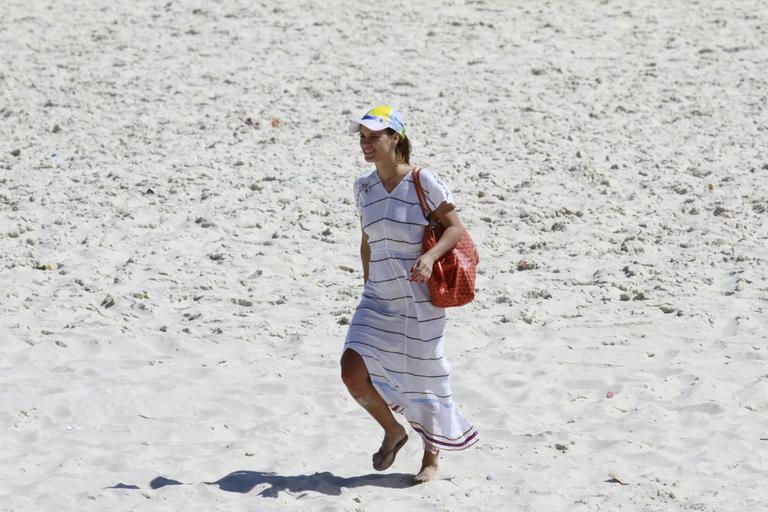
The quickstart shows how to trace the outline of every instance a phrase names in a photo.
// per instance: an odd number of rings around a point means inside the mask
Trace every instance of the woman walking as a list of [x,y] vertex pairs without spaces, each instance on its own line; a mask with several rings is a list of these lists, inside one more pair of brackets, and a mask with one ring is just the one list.
[[[450,367],[443,355],[443,342],[446,319],[444,310],[431,304],[427,283],[435,261],[457,244],[465,229],[457,215],[452,195],[439,177],[428,169],[416,170],[410,163],[411,147],[401,115],[390,106],[377,106],[352,123],[352,131],[359,134],[364,159],[376,166],[355,180],[354,191],[362,226],[361,255],[365,286],[361,299],[350,324],[341,361],[341,377],[352,396],[384,428],[384,438],[379,449],[373,456],[373,468],[382,472],[392,465],[398,452],[408,440],[407,430],[393,417],[392,411],[403,414],[412,428],[423,438],[424,452],[421,467],[415,478],[419,483],[437,478],[439,450],[462,450],[478,442],[478,433],[451,400]],[[440,223],[445,229],[438,243],[422,255],[421,246],[427,220],[420,205],[414,182],[417,177],[424,191],[431,221]]]

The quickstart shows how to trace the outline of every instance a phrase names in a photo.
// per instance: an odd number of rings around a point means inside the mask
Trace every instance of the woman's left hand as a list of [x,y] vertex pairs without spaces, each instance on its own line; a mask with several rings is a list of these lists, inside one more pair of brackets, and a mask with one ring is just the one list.
[[431,276],[434,263],[434,259],[425,254],[424,254],[415,262],[411,269],[411,281],[422,283],[426,283]]

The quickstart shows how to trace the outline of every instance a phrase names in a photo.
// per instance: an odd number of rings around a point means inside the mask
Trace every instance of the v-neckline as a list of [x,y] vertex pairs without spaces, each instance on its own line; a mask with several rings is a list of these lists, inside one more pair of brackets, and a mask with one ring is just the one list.
[[403,181],[405,181],[408,176],[411,175],[414,169],[412,167],[397,183],[391,190],[387,190],[386,186],[378,173],[378,170],[375,171],[378,179],[387,195],[392,195],[398,188]]

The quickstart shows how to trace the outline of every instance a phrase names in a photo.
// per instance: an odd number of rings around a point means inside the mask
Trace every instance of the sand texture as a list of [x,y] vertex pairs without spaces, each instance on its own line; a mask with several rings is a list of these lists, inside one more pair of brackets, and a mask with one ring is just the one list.
[[[768,6],[761,0],[641,0],[381,2],[305,1],[136,2],[3,0],[0,20],[0,511],[497,511],[765,511],[768,505]],[[416,164],[433,169],[448,182],[481,255],[477,300],[450,313],[445,349],[452,365],[454,398],[483,436],[478,446],[443,457],[441,479],[413,487],[422,445],[415,434],[386,473],[372,471],[370,458],[382,438],[379,428],[346,393],[337,364],[348,322],[362,292],[358,222],[352,196],[352,181],[367,168],[347,119],[378,103],[394,103],[406,116]]]

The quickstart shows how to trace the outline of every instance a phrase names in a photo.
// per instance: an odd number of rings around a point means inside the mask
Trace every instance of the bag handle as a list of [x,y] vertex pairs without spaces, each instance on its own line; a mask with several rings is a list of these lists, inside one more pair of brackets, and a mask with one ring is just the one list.
[[420,182],[419,173],[420,175],[421,168],[416,167],[413,172],[412,176],[416,191],[423,214],[428,221],[430,212],[427,206],[425,194],[422,186]]
[[[428,209],[424,190],[420,182],[419,174],[422,169],[417,167],[414,170],[412,175],[414,184],[422,211],[429,225],[425,229],[425,238],[430,231],[431,235],[435,241],[439,238],[437,227],[429,217],[430,213]],[[433,271],[430,280],[438,280],[435,282],[444,282],[442,262],[442,258],[434,262]]]

